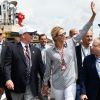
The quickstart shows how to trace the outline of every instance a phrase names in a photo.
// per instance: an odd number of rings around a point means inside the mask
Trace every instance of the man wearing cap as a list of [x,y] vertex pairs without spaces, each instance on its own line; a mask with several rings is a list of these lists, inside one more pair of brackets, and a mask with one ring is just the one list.
[[6,53],[5,63],[4,70],[5,77],[6,81],[5,84],[7,88],[11,91],[11,94],[12,100],[35,100],[35,96],[37,96],[38,81],[37,74],[39,73],[41,77],[41,79],[43,78],[44,68],[44,66],[42,60],[41,51],[37,48],[32,45],[31,44],[33,37],[33,35],[37,32],[30,27],[28,26],[24,26],[22,27],[21,27],[19,32],[20,36],[20,41],[19,43],[11,44],[9,48],[8,46],[8,51]]

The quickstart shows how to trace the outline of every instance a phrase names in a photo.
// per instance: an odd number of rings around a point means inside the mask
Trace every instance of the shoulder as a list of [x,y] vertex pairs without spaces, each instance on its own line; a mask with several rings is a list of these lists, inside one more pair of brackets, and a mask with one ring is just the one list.
[[2,42],[4,43],[2,44],[10,44],[11,42],[6,40]]
[[96,58],[94,54],[93,54],[86,56],[84,60],[84,61],[88,62],[95,61]]
[[38,46],[34,45],[31,44],[31,46],[35,51],[40,52],[41,52]]
[[34,47],[40,48],[40,44],[39,43],[33,46],[36,46]]
[[79,44],[75,47],[77,48],[81,48],[81,46],[83,45]]
[[68,45],[67,46],[71,47],[76,46],[76,44],[73,39],[74,38],[69,38],[71,39],[68,39],[64,42]]
[[52,46],[47,49],[46,50],[46,54],[51,55],[55,54],[54,53],[55,46],[54,45]]
[[80,44],[76,46],[75,47],[76,51],[79,51],[80,50],[82,45]]
[[3,44],[4,45],[7,47],[13,47],[14,45],[15,44],[9,41],[4,41]]
[[47,51],[52,51],[54,49],[54,45],[50,46],[48,46]]

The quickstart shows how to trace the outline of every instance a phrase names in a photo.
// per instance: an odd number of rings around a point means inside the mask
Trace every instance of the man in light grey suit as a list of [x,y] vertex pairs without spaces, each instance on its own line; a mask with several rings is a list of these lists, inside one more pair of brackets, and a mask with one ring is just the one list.
[[45,35],[47,34],[42,33],[44,34],[40,34],[39,37],[39,44],[38,44],[35,46],[41,50],[42,58],[43,61],[45,65],[46,62],[46,58],[45,51],[46,50],[51,46],[47,44],[48,40],[47,36]]
[[[48,93],[48,85],[47,83],[50,77],[51,71],[52,69],[52,83],[54,90],[55,100],[75,100],[76,91],[76,87],[77,73],[78,75],[77,68],[77,62],[75,50],[76,43],[80,41],[87,31],[89,30],[93,23],[94,19],[96,15],[96,11],[94,2],[92,2],[91,5],[92,15],[87,24],[80,30],[78,34],[77,34],[73,37],[67,40],[65,40],[64,32],[65,32],[63,28],[58,26],[53,28],[51,32],[52,37],[55,43],[55,45],[47,50],[46,53],[46,68],[44,76],[43,91],[43,92],[46,96]],[[64,47],[64,43],[66,42],[66,47]]]
[[[42,58],[43,63],[46,64],[46,50],[51,47],[47,44],[48,40],[47,35],[43,33],[44,34],[40,34],[39,37],[39,44],[38,44],[35,46],[41,50]],[[38,95],[39,99],[42,100],[48,100],[48,96],[42,96],[41,91],[42,82],[39,76],[39,86],[38,93],[39,91]]]

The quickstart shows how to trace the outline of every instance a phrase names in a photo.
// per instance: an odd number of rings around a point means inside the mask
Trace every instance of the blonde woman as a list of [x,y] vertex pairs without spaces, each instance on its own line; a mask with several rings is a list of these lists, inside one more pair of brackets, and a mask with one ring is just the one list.
[[[44,76],[43,90],[43,94],[46,95],[48,94],[48,88],[47,84],[50,77],[51,72],[52,70],[52,83],[54,90],[55,100],[75,100],[76,90],[77,71],[77,64],[75,52],[75,47],[77,42],[81,42],[80,41],[87,31],[89,30],[93,23],[94,19],[96,15],[95,5],[92,1],[91,5],[92,15],[88,22],[83,28],[84,29],[80,30],[78,34],[71,38],[67,40],[65,40],[64,32],[65,34],[65,32],[63,28],[58,26],[59,27],[54,27],[51,32],[52,37],[54,41],[54,46],[53,46],[46,51],[46,68]],[[64,43],[66,43],[66,46],[64,46]]]

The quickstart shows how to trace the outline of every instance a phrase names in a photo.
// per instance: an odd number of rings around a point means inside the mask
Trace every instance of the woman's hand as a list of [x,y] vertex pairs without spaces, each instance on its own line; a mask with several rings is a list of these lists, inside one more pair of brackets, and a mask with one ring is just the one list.
[[80,100],[88,100],[88,99],[87,95],[83,94],[80,96]]
[[96,15],[96,9],[95,4],[92,0],[91,4],[91,8],[93,15]]
[[48,96],[48,89],[49,89],[47,85],[43,85],[42,90],[43,97],[44,96]]
[[5,85],[7,85],[5,86],[9,89],[14,90],[14,82],[13,84],[12,80],[8,80]]

